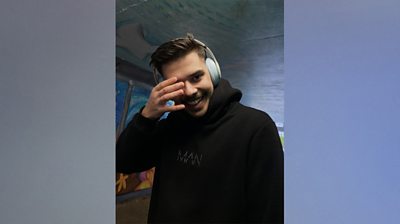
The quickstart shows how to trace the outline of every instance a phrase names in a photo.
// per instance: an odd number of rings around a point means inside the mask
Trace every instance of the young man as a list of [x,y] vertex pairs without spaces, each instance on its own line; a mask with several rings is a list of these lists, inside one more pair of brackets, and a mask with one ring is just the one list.
[[[263,223],[283,223],[283,152],[276,126],[270,117],[264,112],[242,105],[239,101],[242,95],[240,91],[231,87],[227,80],[219,79],[219,68],[215,58],[209,58],[212,51],[189,35],[164,43],[151,56],[151,64],[156,72],[162,74],[164,81],[159,82],[153,89],[146,105],[140,112],[136,114],[117,142],[117,171],[124,173],[140,172],[156,166],[148,220],[151,223],[167,222],[178,223],[229,223],[233,222],[246,223],[252,222]],[[166,119],[158,120],[166,112],[170,112]],[[174,105],[165,105],[168,100],[174,100]]]

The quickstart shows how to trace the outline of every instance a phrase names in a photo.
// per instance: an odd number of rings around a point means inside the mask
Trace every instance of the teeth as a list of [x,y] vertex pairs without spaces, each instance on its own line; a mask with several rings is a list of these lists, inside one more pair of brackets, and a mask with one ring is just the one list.
[[193,100],[185,102],[190,105],[195,105],[200,102],[200,100],[203,98],[200,98]]

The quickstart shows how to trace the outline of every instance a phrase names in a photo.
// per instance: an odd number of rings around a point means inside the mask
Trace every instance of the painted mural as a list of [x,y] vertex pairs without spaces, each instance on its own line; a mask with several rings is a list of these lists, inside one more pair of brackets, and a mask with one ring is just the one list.
[[128,82],[124,82],[119,80],[116,80],[116,111],[115,115],[116,115],[115,119],[116,128],[118,128],[119,123],[120,125],[121,118],[123,114],[124,102],[127,90],[129,85]]
[[[126,128],[129,123],[132,119],[135,113],[137,113],[145,104],[149,95],[151,90],[141,85],[135,85],[126,81],[118,80],[116,82],[116,128],[117,138],[124,128]],[[127,174],[119,173],[116,174],[116,192],[117,196],[122,195],[129,193],[148,189],[152,187],[153,182],[154,168],[140,173]]]

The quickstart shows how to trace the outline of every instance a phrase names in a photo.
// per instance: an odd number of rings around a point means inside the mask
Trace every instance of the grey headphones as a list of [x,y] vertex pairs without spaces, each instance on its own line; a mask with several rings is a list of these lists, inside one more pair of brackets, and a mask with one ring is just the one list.
[[[206,56],[206,60],[205,62],[211,77],[212,82],[215,88],[216,85],[217,86],[221,78],[221,73],[219,65],[214,55],[211,50],[205,44],[200,41],[196,39],[194,39],[195,41],[205,49]],[[156,83],[157,84],[163,81],[164,79],[163,77],[154,66],[153,68],[153,73],[154,79]]]

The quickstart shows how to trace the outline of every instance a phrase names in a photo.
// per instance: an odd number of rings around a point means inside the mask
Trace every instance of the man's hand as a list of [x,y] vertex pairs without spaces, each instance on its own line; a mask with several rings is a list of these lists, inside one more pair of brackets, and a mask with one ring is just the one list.
[[183,82],[177,82],[177,77],[173,77],[160,83],[153,88],[150,95],[148,100],[141,114],[145,117],[150,119],[155,120],[159,118],[166,112],[181,110],[186,107],[182,104],[167,106],[166,103],[167,101],[184,94],[183,90],[184,84]]

